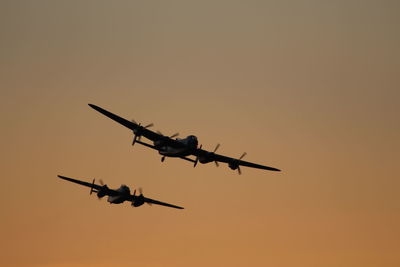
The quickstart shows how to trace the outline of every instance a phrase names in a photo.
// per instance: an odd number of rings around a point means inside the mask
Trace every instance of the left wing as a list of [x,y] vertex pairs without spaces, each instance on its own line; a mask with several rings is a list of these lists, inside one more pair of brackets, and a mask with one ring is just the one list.
[[235,169],[240,166],[244,166],[254,168],[262,169],[272,171],[282,171],[279,169],[275,168],[258,164],[253,163],[241,160],[242,159],[237,159],[225,156],[211,152],[201,149],[197,149],[193,154],[197,157],[203,157],[207,159],[210,162],[214,161],[219,162],[224,162],[229,164],[229,166],[236,167]]
[[144,202],[151,204],[153,204],[165,206],[178,209],[185,209],[182,207],[174,205],[159,201],[144,197],[144,199],[143,197]]

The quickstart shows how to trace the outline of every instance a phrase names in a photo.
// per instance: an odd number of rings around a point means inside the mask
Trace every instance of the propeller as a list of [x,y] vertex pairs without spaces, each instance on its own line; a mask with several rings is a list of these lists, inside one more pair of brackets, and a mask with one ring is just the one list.
[[214,153],[217,151],[220,146],[220,144],[218,143],[215,148],[213,152]]
[[[138,188],[140,195],[139,196],[144,198],[143,193],[143,191],[141,187]],[[152,203],[146,202],[146,204],[149,204],[147,205],[152,206]]]
[[[208,152],[208,155],[212,156],[209,154],[215,154],[215,153],[218,149],[220,146],[219,142],[214,149],[213,152]],[[197,163],[198,165],[199,158],[197,155],[194,163],[194,167],[196,167]],[[219,168],[219,164],[218,161],[214,161],[214,162],[217,168],[218,166]],[[202,147],[202,145],[199,145],[201,146],[197,149],[201,149]],[[209,160],[208,162],[210,162]]]
[[[198,163],[199,159],[197,155],[194,163],[194,167],[196,167]],[[202,144],[201,143],[198,149],[201,149],[202,148]]]
[[[136,188],[134,191],[133,196],[136,197],[140,198],[144,198],[143,193],[143,189],[140,187],[138,188],[139,194],[140,195],[136,196]],[[151,206],[151,203],[147,202],[146,203]]]
[[134,137],[132,143],[132,147],[136,142],[137,140],[141,141],[141,132],[144,128],[145,129],[149,128],[155,125],[152,123],[149,124],[145,126],[141,126],[141,123],[136,123],[136,121],[134,119],[130,120],[134,123],[138,125],[138,129],[135,131],[133,131]]
[[[179,136],[179,133],[176,133],[170,136],[169,137],[169,138],[173,138]],[[161,131],[157,130],[156,133],[158,133],[160,135],[164,136],[164,135]]]
[[[139,194],[138,196],[143,196],[143,191],[141,187],[138,188]],[[136,191],[138,190],[134,189],[133,196],[136,196]]]
[[[248,154],[245,152],[239,157],[238,161],[239,160],[240,160],[245,156]],[[240,165],[237,166],[238,174],[241,175],[242,171],[241,173]]]
[[97,195],[98,199],[101,200],[105,195],[104,189],[105,190],[109,189],[108,188],[106,184],[104,183],[102,179],[99,179],[99,183],[103,188],[99,190],[94,191],[92,191],[97,193]]
[[90,196],[94,191],[96,194],[97,190],[94,189],[95,179],[95,177],[92,182],[91,190],[90,191]]
[[172,138],[179,136],[179,133],[176,133],[172,135],[169,137]]
[[[215,153],[218,149],[220,146],[220,144],[218,143],[215,148],[213,152],[215,155]],[[218,161],[214,161],[214,162],[217,168],[218,166],[219,168],[219,164]]]

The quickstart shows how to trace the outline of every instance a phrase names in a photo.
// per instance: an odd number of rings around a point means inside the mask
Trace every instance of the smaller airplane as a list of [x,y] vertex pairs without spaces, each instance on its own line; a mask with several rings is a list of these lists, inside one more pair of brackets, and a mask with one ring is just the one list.
[[147,198],[143,196],[142,190],[140,187],[138,190],[140,194],[136,196],[136,188],[133,194],[130,193],[129,187],[125,185],[121,185],[119,189],[111,189],[105,184],[100,179],[100,185],[95,184],[95,179],[90,183],[70,178],[64,176],[58,175],[59,178],[75,183],[85,186],[90,187],[90,195],[93,193],[97,193],[97,197],[100,199],[107,195],[108,197],[107,201],[111,204],[119,204],[125,201],[130,201],[132,206],[135,207],[141,206],[145,203],[150,204],[148,205],[154,204],[179,209],[185,209],[182,207],[178,206]]

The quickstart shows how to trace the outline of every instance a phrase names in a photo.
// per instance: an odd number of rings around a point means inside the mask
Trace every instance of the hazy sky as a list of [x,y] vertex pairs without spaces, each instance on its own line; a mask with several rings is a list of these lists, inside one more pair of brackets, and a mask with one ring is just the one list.
[[[240,266],[309,267],[400,266],[400,31],[400,5],[398,1],[236,1],[232,0],[194,1],[1,1],[0,8],[1,177],[0,266],[133,266]],[[138,145],[131,148],[131,132],[89,108],[88,103],[96,104],[124,117],[145,123],[153,122],[164,134],[195,134],[206,149],[212,149],[221,142],[220,152],[233,157],[248,151],[247,160],[283,169],[279,173],[243,168],[241,177],[222,163],[218,169],[213,164],[194,166],[184,161],[169,158],[162,164],[158,154]],[[128,203],[112,206],[89,195],[88,189],[57,179],[57,174],[83,179],[102,178],[111,188],[124,184],[143,187],[146,196],[184,206],[185,211],[153,206],[131,208]]]

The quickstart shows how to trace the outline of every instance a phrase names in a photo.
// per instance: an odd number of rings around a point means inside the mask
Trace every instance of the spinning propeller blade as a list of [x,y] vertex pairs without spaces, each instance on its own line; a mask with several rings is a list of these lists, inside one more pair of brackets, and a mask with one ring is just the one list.
[[218,143],[215,148],[213,152],[214,153],[217,151],[220,146],[220,144]]
[[94,188],[93,187],[95,183],[95,179],[93,179],[92,184],[92,186],[90,190],[90,195],[94,192],[96,192]]
[[[173,138],[179,136],[179,133],[176,133],[170,136],[169,137],[169,138]],[[164,136],[162,132],[158,130],[155,132],[158,133],[160,135]]]
[[[212,154],[216,154],[215,153],[218,149],[220,146],[219,142],[214,149],[213,152],[208,152],[209,156],[212,157]],[[199,160],[198,156],[197,155],[194,163],[194,166],[195,168]],[[219,168],[219,163],[216,161],[214,161],[214,162],[217,168],[218,166]],[[202,147],[202,145],[199,145],[201,146],[197,149],[201,149]],[[209,160],[208,162],[210,162]]]
[[133,131],[134,137],[133,136],[132,147],[136,142],[136,140],[141,140],[141,131],[142,129],[146,129],[155,125],[152,123],[149,124],[145,126],[141,126],[141,123],[138,123],[133,119],[130,121],[138,125],[140,127],[135,131],[137,132]]
[[[220,146],[220,144],[218,143],[215,148],[213,152],[214,153],[217,151]],[[219,163],[216,161],[214,161],[214,162],[217,168],[218,166],[219,168]]]
[[[194,167],[196,167],[196,164],[197,166],[199,159],[197,155],[194,163]],[[202,144],[200,144],[199,149],[203,148],[202,147]]]
[[[145,197],[143,195],[143,191],[142,187],[139,187],[138,190],[140,194],[139,197]],[[144,202],[150,206],[152,205],[152,203],[146,202]],[[136,191],[135,189],[134,194]]]
[[172,138],[179,136],[179,133],[176,133],[172,135],[169,137]]
[[[240,165],[237,166],[238,174],[241,175],[242,173],[240,167]],[[240,160],[248,154],[245,152],[239,157],[239,161]]]

